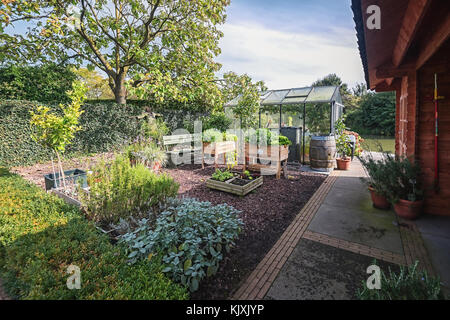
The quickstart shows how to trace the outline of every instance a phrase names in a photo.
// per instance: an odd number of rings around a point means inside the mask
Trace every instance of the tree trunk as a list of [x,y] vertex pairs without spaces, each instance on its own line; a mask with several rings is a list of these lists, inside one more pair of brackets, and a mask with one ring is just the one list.
[[126,104],[126,96],[125,77],[125,73],[123,73],[118,75],[115,81],[114,92],[115,97],[115,101],[119,104]]

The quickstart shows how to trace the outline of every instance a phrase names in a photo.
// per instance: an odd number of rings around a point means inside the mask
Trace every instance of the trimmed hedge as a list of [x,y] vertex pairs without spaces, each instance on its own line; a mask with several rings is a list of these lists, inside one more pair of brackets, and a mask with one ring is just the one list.
[[[161,260],[153,257],[151,261],[145,260],[133,266],[128,264],[125,249],[122,245],[112,245],[106,235],[100,234],[93,225],[82,216],[79,210],[51,194],[47,194],[36,186],[30,184],[18,176],[10,173],[5,169],[0,168],[0,275],[3,285],[11,297],[23,299],[188,299],[186,289],[174,283],[162,274]],[[70,264],[78,266],[81,270],[81,289],[69,290],[65,284],[69,275],[65,272]]]
[[[130,105],[124,106],[113,103],[97,103],[95,104],[85,104],[82,108],[85,112],[81,115],[80,122],[83,131],[78,131],[73,142],[69,145],[66,152],[68,156],[78,153],[91,153],[106,152],[134,139],[139,133],[140,123],[136,116],[141,113],[142,108]],[[25,101],[0,101],[0,165],[5,166],[31,165],[37,162],[49,160],[51,153],[32,140],[31,135],[31,128],[29,123],[30,111],[40,103]],[[49,106],[56,112],[61,111],[55,106]]]
[[68,68],[55,65],[24,66],[12,65],[0,68],[0,100],[10,99],[19,100],[32,100],[32,101],[60,103],[71,101],[67,94],[67,89],[72,87],[72,82],[78,77]]

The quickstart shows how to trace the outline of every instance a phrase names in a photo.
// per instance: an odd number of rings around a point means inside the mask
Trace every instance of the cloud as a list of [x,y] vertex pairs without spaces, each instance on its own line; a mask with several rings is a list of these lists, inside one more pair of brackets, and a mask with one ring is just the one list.
[[264,80],[270,89],[274,89],[307,86],[316,80],[330,73],[335,73],[351,86],[364,80],[363,70],[357,47],[354,29],[329,26],[326,32],[304,30],[297,32],[275,29],[256,22],[247,21],[242,23],[227,23],[221,27],[224,35],[219,44],[223,51],[217,60],[223,65],[221,72],[233,71],[239,73],[246,73],[256,80]]

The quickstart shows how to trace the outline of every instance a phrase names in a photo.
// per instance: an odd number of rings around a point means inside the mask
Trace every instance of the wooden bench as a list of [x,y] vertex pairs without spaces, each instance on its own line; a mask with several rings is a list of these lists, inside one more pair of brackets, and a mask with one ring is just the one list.
[[[183,156],[187,153],[189,153],[190,161],[194,160],[196,154],[201,155],[202,147],[195,147],[195,141],[201,146],[201,134],[180,134],[182,135],[177,135],[163,136],[163,146],[165,149],[170,161],[176,166],[181,163],[174,162],[172,156],[180,156],[181,153]],[[175,146],[182,147],[175,149],[170,147]]]

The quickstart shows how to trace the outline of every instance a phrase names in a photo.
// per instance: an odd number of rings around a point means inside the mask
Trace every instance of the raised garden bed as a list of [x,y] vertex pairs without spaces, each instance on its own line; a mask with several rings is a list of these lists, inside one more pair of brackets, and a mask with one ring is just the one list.
[[241,196],[244,196],[263,184],[263,175],[251,180],[247,179],[243,179],[237,176],[236,176],[226,181],[221,181],[210,178],[206,181],[206,185],[210,188],[234,194]]
[[81,203],[77,198],[76,196],[70,194],[66,191],[62,189],[51,189],[51,192],[56,195],[60,198],[64,200],[66,203],[74,205],[78,207],[81,207]]

